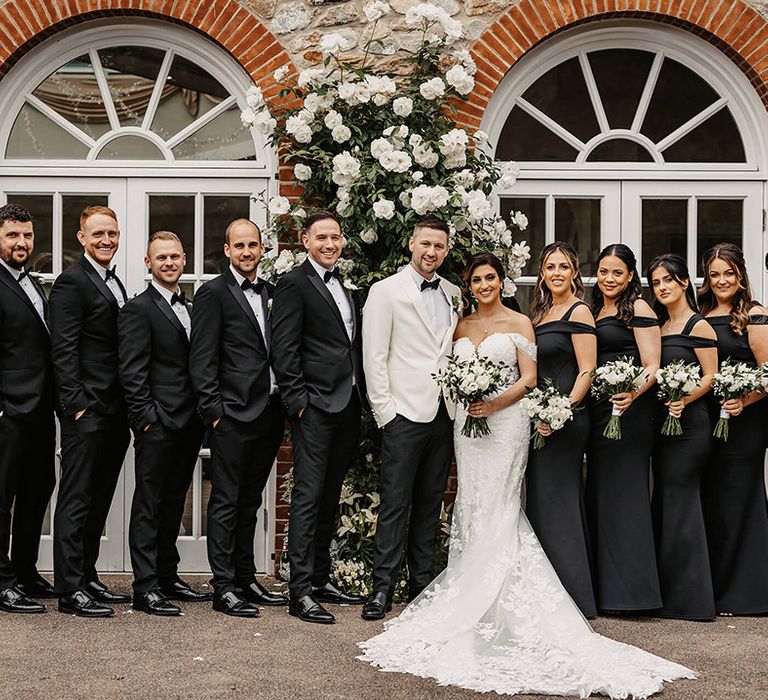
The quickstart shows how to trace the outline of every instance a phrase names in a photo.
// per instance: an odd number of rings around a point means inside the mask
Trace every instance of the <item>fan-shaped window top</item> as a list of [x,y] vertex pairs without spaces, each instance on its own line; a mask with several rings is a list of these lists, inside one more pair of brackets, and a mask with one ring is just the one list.
[[31,159],[171,161],[242,161],[256,159],[256,145],[250,132],[241,125],[236,97],[205,69],[170,49],[125,45],[90,50],[61,66],[28,93],[11,129],[5,153],[5,159]]
[[718,94],[706,80],[686,66],[662,53],[635,49],[613,48],[587,51],[563,61],[540,76],[517,97],[501,132],[496,157],[501,160],[566,162],[685,163],[744,163],[746,159],[743,141],[726,99]]

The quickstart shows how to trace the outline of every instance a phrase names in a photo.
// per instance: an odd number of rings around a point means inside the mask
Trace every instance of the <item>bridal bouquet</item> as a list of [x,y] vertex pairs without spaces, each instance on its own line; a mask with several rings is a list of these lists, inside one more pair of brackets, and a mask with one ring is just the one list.
[[[547,425],[553,430],[558,430],[564,426],[567,421],[573,418],[574,409],[569,397],[554,384],[551,379],[547,378],[542,388],[533,388],[521,401],[521,405],[531,419]],[[545,439],[538,430],[534,430],[533,449],[541,449],[545,443]]]
[[[700,366],[695,363],[686,364],[683,360],[675,360],[657,371],[655,377],[659,388],[658,396],[662,401],[669,402],[678,401],[692,392],[700,385]],[[682,435],[681,421],[670,413],[666,418],[661,429],[661,434],[667,436],[677,436]]]
[[[623,356],[614,361],[608,362],[594,370],[593,375],[595,379],[591,390],[594,396],[611,396],[632,391],[638,389],[645,383],[646,377],[644,373],[644,368],[637,366],[632,357]],[[620,416],[621,412],[617,407],[613,406],[610,418],[602,434],[608,439],[621,440]]]
[[[445,366],[432,375],[435,380],[442,388],[445,394],[454,402],[467,406],[472,403],[484,400],[508,386],[509,369],[505,364],[493,362],[487,358],[476,356],[465,358],[451,356]],[[486,417],[473,417],[468,414],[461,431],[463,436],[473,438],[491,435]]]
[[[753,391],[761,386],[761,370],[743,363],[734,362],[727,359],[721,363],[719,370],[713,377],[712,386],[713,393],[724,402],[742,396]],[[719,417],[713,435],[727,442],[729,434],[729,422],[730,414],[721,407]]]

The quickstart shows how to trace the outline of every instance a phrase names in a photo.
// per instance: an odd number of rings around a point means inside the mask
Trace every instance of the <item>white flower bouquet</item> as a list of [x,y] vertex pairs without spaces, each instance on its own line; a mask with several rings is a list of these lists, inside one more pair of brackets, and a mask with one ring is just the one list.
[[[553,430],[559,430],[565,425],[567,421],[572,420],[574,413],[574,408],[568,395],[563,392],[553,383],[551,379],[547,378],[543,386],[532,389],[521,401],[522,407],[533,421],[545,424]],[[534,430],[533,449],[541,449],[545,443],[545,439],[538,430]]]
[[[451,356],[445,366],[432,375],[435,380],[452,401],[468,406],[472,403],[484,400],[491,395],[506,387],[510,369],[502,363],[496,363],[486,358],[477,356],[467,359]],[[463,436],[474,438],[490,435],[491,432],[486,417],[475,417],[468,415],[461,430]]]
[[[731,361],[727,359],[721,363],[719,370],[713,377],[712,386],[713,393],[724,402],[733,399],[741,397],[753,391],[761,386],[761,370],[743,363]],[[721,407],[719,417],[713,435],[726,441],[728,440],[730,414]]]
[[[646,382],[646,376],[643,368],[634,363],[634,359],[628,356],[622,356],[595,369],[593,373],[594,381],[591,391],[595,397],[606,396],[611,397],[615,395],[639,389]],[[620,421],[621,411],[614,405],[612,409],[611,416],[602,434],[608,439],[621,440],[621,432]]]
[[[686,364],[682,359],[671,362],[657,371],[655,377],[659,388],[658,396],[662,401],[669,402],[679,401],[684,397],[689,395],[699,386],[701,378],[699,365],[695,363]],[[664,422],[661,429],[661,434],[667,436],[677,436],[682,435],[682,427],[679,419],[669,413]]]

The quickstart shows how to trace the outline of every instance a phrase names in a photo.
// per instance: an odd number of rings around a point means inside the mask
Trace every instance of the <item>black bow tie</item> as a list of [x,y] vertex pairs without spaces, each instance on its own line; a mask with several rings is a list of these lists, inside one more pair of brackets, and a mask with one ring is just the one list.
[[173,293],[171,300],[171,305],[178,303],[183,304],[181,305],[186,306],[187,299],[183,290],[178,293]]
[[261,294],[263,287],[264,283],[258,280],[255,282],[251,282],[246,279],[241,283],[241,287],[244,292],[251,289],[257,294]]
[[29,276],[29,272],[25,270],[22,270],[17,280],[20,284],[24,278]]
[[328,283],[333,277],[340,281],[341,277],[338,268],[334,268],[333,270],[328,270],[324,272],[323,278],[325,283]]
[[107,268],[105,275],[105,282],[107,282],[111,279],[115,279],[116,280],[118,279],[116,273],[116,266],[113,267],[108,269]]
[[428,289],[435,290],[439,289],[440,278],[436,277],[432,281],[422,280],[420,288],[422,292]]

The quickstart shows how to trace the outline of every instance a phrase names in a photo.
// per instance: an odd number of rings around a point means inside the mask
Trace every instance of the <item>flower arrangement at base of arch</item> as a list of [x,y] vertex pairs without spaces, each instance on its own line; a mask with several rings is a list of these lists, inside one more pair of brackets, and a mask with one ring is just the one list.
[[[511,188],[520,172],[515,162],[495,162],[489,154],[488,136],[480,130],[470,134],[455,123],[456,104],[474,90],[476,67],[468,51],[451,49],[462,34],[462,26],[443,9],[427,2],[413,6],[406,11],[404,23],[420,34],[420,46],[401,61],[396,77],[376,68],[376,56],[382,45],[376,34],[377,21],[391,9],[387,3],[375,0],[363,8],[370,25],[363,55],[347,55],[348,43],[340,34],[326,34],[321,41],[325,56],[322,66],[307,69],[289,78],[289,70],[280,68],[273,77],[281,87],[279,105],[267,106],[259,87],[251,87],[246,96],[248,106],[241,115],[244,126],[258,129],[280,153],[283,162],[293,166],[293,179],[305,190],[300,202],[276,195],[268,200],[269,221],[267,235],[285,246],[277,256],[263,260],[261,273],[272,281],[305,260],[306,252],[292,245],[309,210],[322,207],[337,212],[345,234],[345,248],[338,264],[346,288],[366,291],[371,284],[394,273],[409,261],[408,242],[417,220],[432,215],[448,222],[452,248],[439,273],[456,282],[472,254],[488,250],[500,256],[507,272],[503,293],[508,296],[516,292],[514,281],[531,255],[525,242],[515,242],[516,232],[527,228],[526,216],[516,211],[508,222],[496,213],[492,198],[495,187]],[[346,480],[340,506],[340,524],[334,546],[334,577],[345,589],[363,591],[369,588],[378,499],[379,435],[371,419],[365,419],[359,461]],[[441,529],[447,532],[447,515]]]

